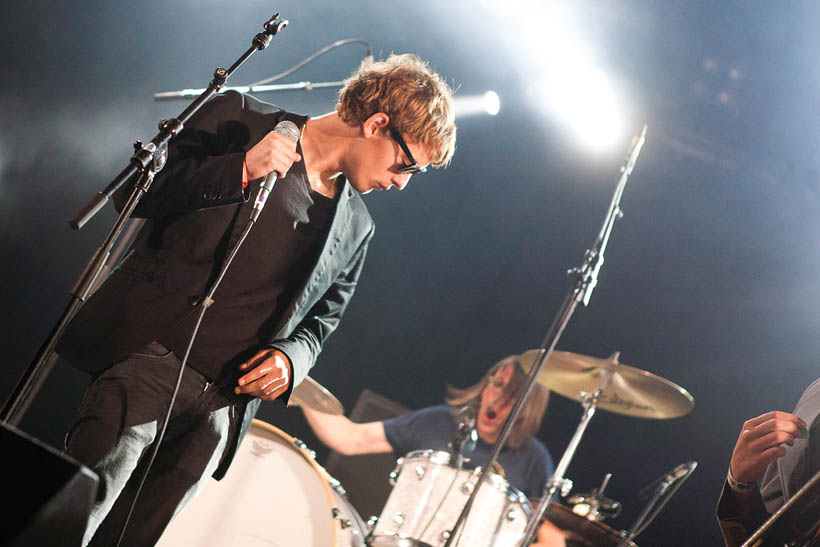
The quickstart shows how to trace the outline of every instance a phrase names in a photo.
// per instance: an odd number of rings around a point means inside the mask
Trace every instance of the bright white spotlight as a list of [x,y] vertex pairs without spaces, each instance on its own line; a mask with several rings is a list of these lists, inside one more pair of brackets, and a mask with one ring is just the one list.
[[586,66],[564,64],[554,72],[552,77],[542,81],[538,88],[538,95],[546,100],[548,108],[560,119],[587,145],[599,149],[606,148],[618,142],[623,132],[623,122],[619,114],[621,110],[609,80],[602,71]]
[[488,115],[496,116],[500,110],[500,99],[497,93],[491,90],[485,93],[483,97],[484,107]]
[[488,91],[481,95],[476,95],[458,96],[454,97],[454,108],[456,118],[462,118],[468,116],[481,114],[494,116],[500,111],[500,99],[496,92],[492,91]]

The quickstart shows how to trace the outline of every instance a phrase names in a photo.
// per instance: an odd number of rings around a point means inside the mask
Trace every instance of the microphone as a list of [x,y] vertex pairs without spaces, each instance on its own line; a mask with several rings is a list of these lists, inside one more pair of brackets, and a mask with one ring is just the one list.
[[460,408],[454,413],[454,417],[458,425],[458,437],[466,436],[470,430],[474,429],[476,420],[476,413],[474,407],[467,405]]
[[466,449],[473,449],[477,440],[477,435],[475,430],[476,416],[476,411],[472,406],[467,405],[453,411],[453,417],[457,425],[456,435],[449,444],[452,455],[455,457],[456,463],[455,467],[460,469],[464,460],[462,453]]
[[[278,173],[274,170],[266,175],[260,187],[259,192],[253,206],[251,217],[251,221],[254,222],[257,220],[278,177]],[[291,139],[295,142],[299,139],[299,129],[296,124],[290,121],[281,121],[275,126],[274,131]]]
[[685,479],[695,470],[698,464],[697,461],[691,461],[679,465],[643,489],[639,493],[639,498],[644,499],[653,491],[663,493],[676,483]]

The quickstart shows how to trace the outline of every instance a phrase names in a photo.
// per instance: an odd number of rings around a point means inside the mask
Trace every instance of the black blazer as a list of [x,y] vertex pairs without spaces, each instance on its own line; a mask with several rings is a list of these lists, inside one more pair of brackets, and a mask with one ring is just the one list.
[[[92,373],[104,370],[150,342],[156,340],[199,305],[229,251],[249,222],[252,203],[248,197],[256,195],[262,178],[252,181],[243,191],[241,182],[245,153],[282,120],[289,119],[301,126],[307,118],[287,113],[274,106],[236,92],[228,92],[209,101],[170,143],[168,163],[156,178],[149,192],[142,198],[133,216],[148,218],[126,258],[78,312],[57,345],[57,351],[75,367]],[[268,344],[288,354],[293,366],[292,387],[299,384],[313,366],[326,338],[335,330],[357,284],[374,225],[359,194],[345,180],[331,225],[316,264],[292,299]],[[250,400],[243,419],[242,435],[247,430],[260,401]],[[120,209],[131,190],[126,188],[115,197],[115,205]]]

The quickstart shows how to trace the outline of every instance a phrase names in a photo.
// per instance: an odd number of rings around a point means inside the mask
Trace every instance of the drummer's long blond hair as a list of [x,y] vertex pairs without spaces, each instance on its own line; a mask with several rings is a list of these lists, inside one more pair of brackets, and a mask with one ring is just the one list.
[[[470,405],[478,412],[481,394],[492,378],[501,368],[511,364],[514,364],[514,373],[505,389],[505,394],[514,398],[527,377],[519,361],[520,355],[511,355],[495,363],[478,383],[462,389],[447,385],[445,404],[455,407],[459,406]],[[536,435],[546,410],[549,396],[549,390],[536,382],[510,433],[505,446],[513,450],[521,448],[528,440]]]

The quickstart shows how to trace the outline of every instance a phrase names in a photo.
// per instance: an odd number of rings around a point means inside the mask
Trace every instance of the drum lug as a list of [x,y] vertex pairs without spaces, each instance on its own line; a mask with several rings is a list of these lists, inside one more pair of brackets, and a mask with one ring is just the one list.
[[424,476],[426,472],[426,471],[425,467],[421,465],[417,465],[415,468],[415,473],[418,480],[421,480]]
[[396,462],[396,466],[393,471],[389,475],[389,482],[390,486],[394,486],[403,466],[404,458],[398,458]]
[[343,517],[343,513],[339,509],[334,507],[332,510],[332,517],[340,522],[341,529],[345,529],[352,526],[352,522],[348,519]]
[[314,450],[309,449],[306,443],[299,439],[294,437],[292,442],[294,446],[303,450],[309,455],[311,459],[316,460],[316,454]]
[[461,492],[464,494],[469,495],[474,491],[475,485],[472,483],[468,481],[463,484],[461,488]]
[[367,521],[366,524],[368,533],[372,533],[372,532],[375,528],[378,522],[379,518],[379,517],[375,515],[371,515]]
[[403,524],[405,519],[404,518],[404,514],[401,512],[396,512],[393,516],[392,518],[393,522],[399,525]]

